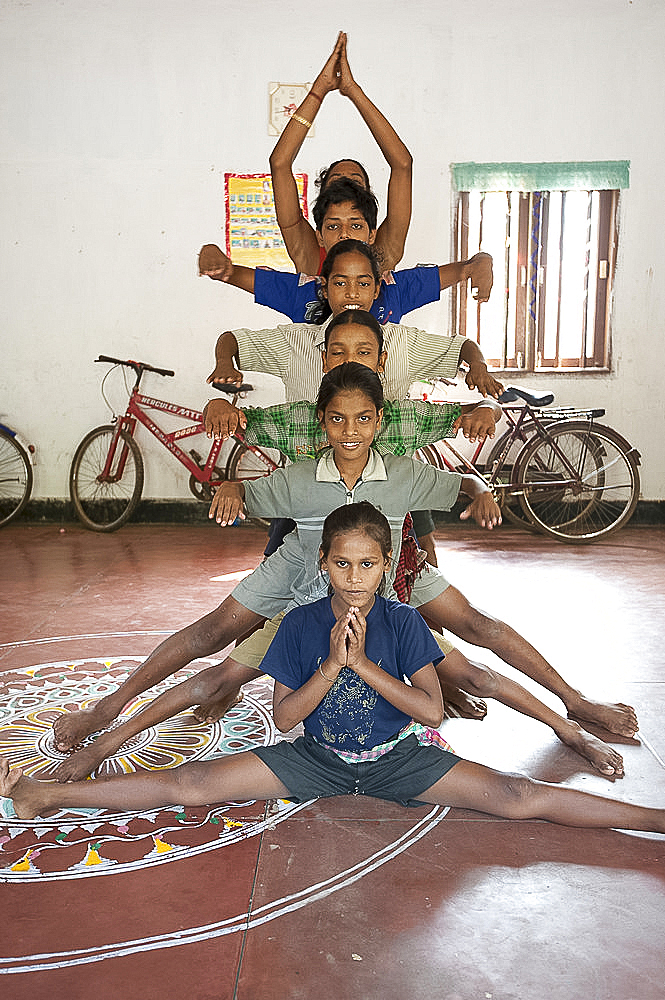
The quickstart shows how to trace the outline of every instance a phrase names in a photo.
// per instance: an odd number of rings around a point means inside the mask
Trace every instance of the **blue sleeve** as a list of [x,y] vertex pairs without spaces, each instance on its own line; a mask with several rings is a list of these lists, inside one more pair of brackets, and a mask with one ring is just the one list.
[[293,323],[318,322],[318,312],[322,306],[322,301],[318,295],[318,280],[302,274],[297,274],[264,268],[256,268],[254,279],[254,296],[257,303],[267,306],[289,317]]
[[382,282],[380,292],[371,310],[381,324],[389,322],[398,324],[404,315],[424,305],[440,299],[440,277],[437,265],[426,265],[389,273]]
[[302,633],[304,618],[301,608],[294,608],[283,619],[261,663],[261,669],[269,675],[292,690],[298,690],[308,678],[304,674],[302,655]]

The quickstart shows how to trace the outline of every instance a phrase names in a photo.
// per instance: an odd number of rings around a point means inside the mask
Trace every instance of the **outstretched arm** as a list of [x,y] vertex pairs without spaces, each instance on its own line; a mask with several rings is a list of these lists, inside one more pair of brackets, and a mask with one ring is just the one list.
[[252,293],[254,292],[254,277],[255,269],[240,265],[235,265],[227,255],[216,245],[204,245],[198,255],[199,274],[230,284]]
[[345,35],[339,59],[339,92],[350,99],[361,115],[390,167],[390,176],[388,188],[386,217],[377,230],[374,248],[382,269],[392,270],[402,258],[411,217],[412,199],[412,156],[387,119],[371,101],[354,79],[349,66],[346,49]]
[[326,95],[339,87],[339,57],[347,36],[340,32],[334,49],[304,100],[289,121],[277,142],[270,157],[270,164],[276,216],[287,251],[297,270],[309,274],[317,274],[319,269],[320,250],[315,231],[303,216],[300,206],[297,185],[293,172],[293,164],[307,134],[308,124],[312,124]]
[[502,411],[500,404],[493,399],[486,399],[479,403],[462,405],[462,413],[453,426],[452,430],[455,434],[461,429],[464,436],[472,442],[483,440],[487,437],[494,438],[496,423],[501,419]]
[[245,412],[235,406],[228,400],[219,398],[209,400],[203,411],[203,421],[206,433],[210,437],[224,440],[234,434],[238,428],[244,430],[247,425],[247,418]]
[[490,530],[494,527],[502,523],[500,509],[487,485],[478,476],[463,475],[460,492],[471,498],[473,502],[459,514],[462,521],[471,518],[480,526]]
[[209,512],[209,518],[214,519],[222,526],[233,523],[237,518],[245,520],[244,507],[244,486],[243,482],[230,480],[222,483],[218,488],[213,499]]
[[503,384],[499,382],[489,373],[486,362],[478,344],[474,341],[467,338],[462,346],[459,357],[460,362],[464,362],[470,367],[465,379],[468,389],[477,389],[484,396],[492,396],[496,398],[503,392]]
[[455,262],[439,266],[440,286],[441,290],[470,279],[474,298],[481,303],[488,301],[493,283],[493,260],[490,254],[480,251],[467,261]]
[[216,343],[215,352],[216,365],[213,371],[207,378],[207,383],[217,382],[238,385],[242,385],[244,375],[235,367],[239,360],[238,343],[232,331],[226,331],[219,336]]

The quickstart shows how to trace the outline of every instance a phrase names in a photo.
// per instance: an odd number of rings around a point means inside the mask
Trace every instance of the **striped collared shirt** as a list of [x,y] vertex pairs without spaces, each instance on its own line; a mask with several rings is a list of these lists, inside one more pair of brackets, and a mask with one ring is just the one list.
[[[307,324],[289,324],[270,329],[257,330],[239,329],[232,331],[238,344],[241,370],[257,371],[274,375],[281,379],[285,386],[287,401],[316,399],[323,374],[322,355],[326,328],[331,319],[318,326]],[[453,378],[458,373],[460,353],[466,338],[442,336],[399,324],[386,323],[383,328],[385,349],[387,353],[384,387],[385,396],[390,399],[405,399],[413,382],[423,379],[439,377]]]

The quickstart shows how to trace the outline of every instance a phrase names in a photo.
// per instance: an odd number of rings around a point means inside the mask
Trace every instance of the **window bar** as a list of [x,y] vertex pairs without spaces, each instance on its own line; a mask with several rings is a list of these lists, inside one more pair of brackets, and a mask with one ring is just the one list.
[[[482,192],[480,197],[479,216],[478,247],[482,247],[483,229],[483,217],[485,202],[485,192]],[[480,343],[481,322],[481,304],[479,299],[476,304],[476,321],[475,325],[476,331],[476,339],[477,343]],[[468,294],[468,282],[467,284],[467,296]]]
[[515,315],[515,356],[509,359],[511,367],[519,369],[526,369],[527,294],[529,241],[530,205],[531,201],[529,193],[519,193],[518,253],[516,310]]
[[561,311],[563,276],[563,261],[564,239],[565,211],[566,192],[562,190],[560,202],[559,239],[558,266],[557,287],[558,287],[557,296],[558,301],[557,308],[556,337],[556,366],[559,367],[560,363],[561,321]]
[[585,250],[583,284],[582,319],[581,356],[578,363],[582,367],[586,367],[587,363],[588,340],[589,336],[588,324],[589,284],[590,245],[591,237],[591,226],[592,204],[591,192],[588,192],[587,211],[586,245]]
[[527,347],[526,366],[528,370],[535,370],[535,350],[537,326],[538,285],[538,266],[540,254],[541,236],[541,218],[542,192],[535,191],[531,196],[530,246],[528,280]]
[[507,367],[508,357],[508,325],[510,312],[512,291],[510,279],[511,247],[511,237],[512,191],[506,191],[505,246],[503,284],[505,291],[501,367]]
[[546,314],[545,310],[547,291],[547,248],[548,244],[547,237],[549,221],[549,192],[541,192],[540,231],[539,249],[538,258],[536,262],[535,283],[537,291],[537,316],[534,341],[536,347],[535,368],[552,365],[552,360],[546,357]]

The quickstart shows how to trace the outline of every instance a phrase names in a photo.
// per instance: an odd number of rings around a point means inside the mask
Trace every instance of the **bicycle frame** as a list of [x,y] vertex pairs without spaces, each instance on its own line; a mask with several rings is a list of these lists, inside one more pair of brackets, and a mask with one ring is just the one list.
[[[124,414],[116,418],[117,428],[99,480],[103,482],[116,482],[122,478],[128,453],[128,445],[123,442],[123,431],[134,437],[137,423],[141,423],[189,472],[196,481],[214,486],[222,482],[222,477],[215,475],[216,464],[224,443],[221,439],[214,438],[205,464],[201,465],[178,444],[188,438],[204,433],[203,414],[199,411],[140,393],[136,385],[131,393],[127,408]],[[167,413],[193,422],[170,432],[159,426],[146,411],[148,410]],[[244,444],[266,468],[267,473],[277,468],[260,449],[245,443],[239,434],[233,434],[233,439]],[[116,466],[116,455],[120,445],[120,451]]]
[[[436,450],[442,462],[451,471],[464,471],[481,477],[492,490],[504,496],[518,496],[524,493],[524,484],[515,481],[514,476],[519,464],[517,456],[513,465],[511,483],[499,483],[499,476],[511,448],[517,441],[524,445],[536,435],[551,444],[553,450],[571,477],[569,481],[563,481],[562,485],[576,486],[580,480],[577,471],[546,430],[549,423],[569,419],[583,419],[588,421],[587,438],[592,434],[594,417],[603,415],[604,410],[579,410],[568,408],[537,409],[525,404],[515,406],[503,405],[503,412],[509,425],[504,433],[505,441],[500,454],[494,459],[491,470],[479,471],[476,462],[487,441],[479,441],[470,459],[462,455],[449,440],[443,439],[435,444]],[[551,480],[541,482],[529,481],[528,488],[532,491],[551,487]],[[532,423],[529,433],[524,434],[524,426],[527,421]],[[456,458],[454,463],[443,451]]]

